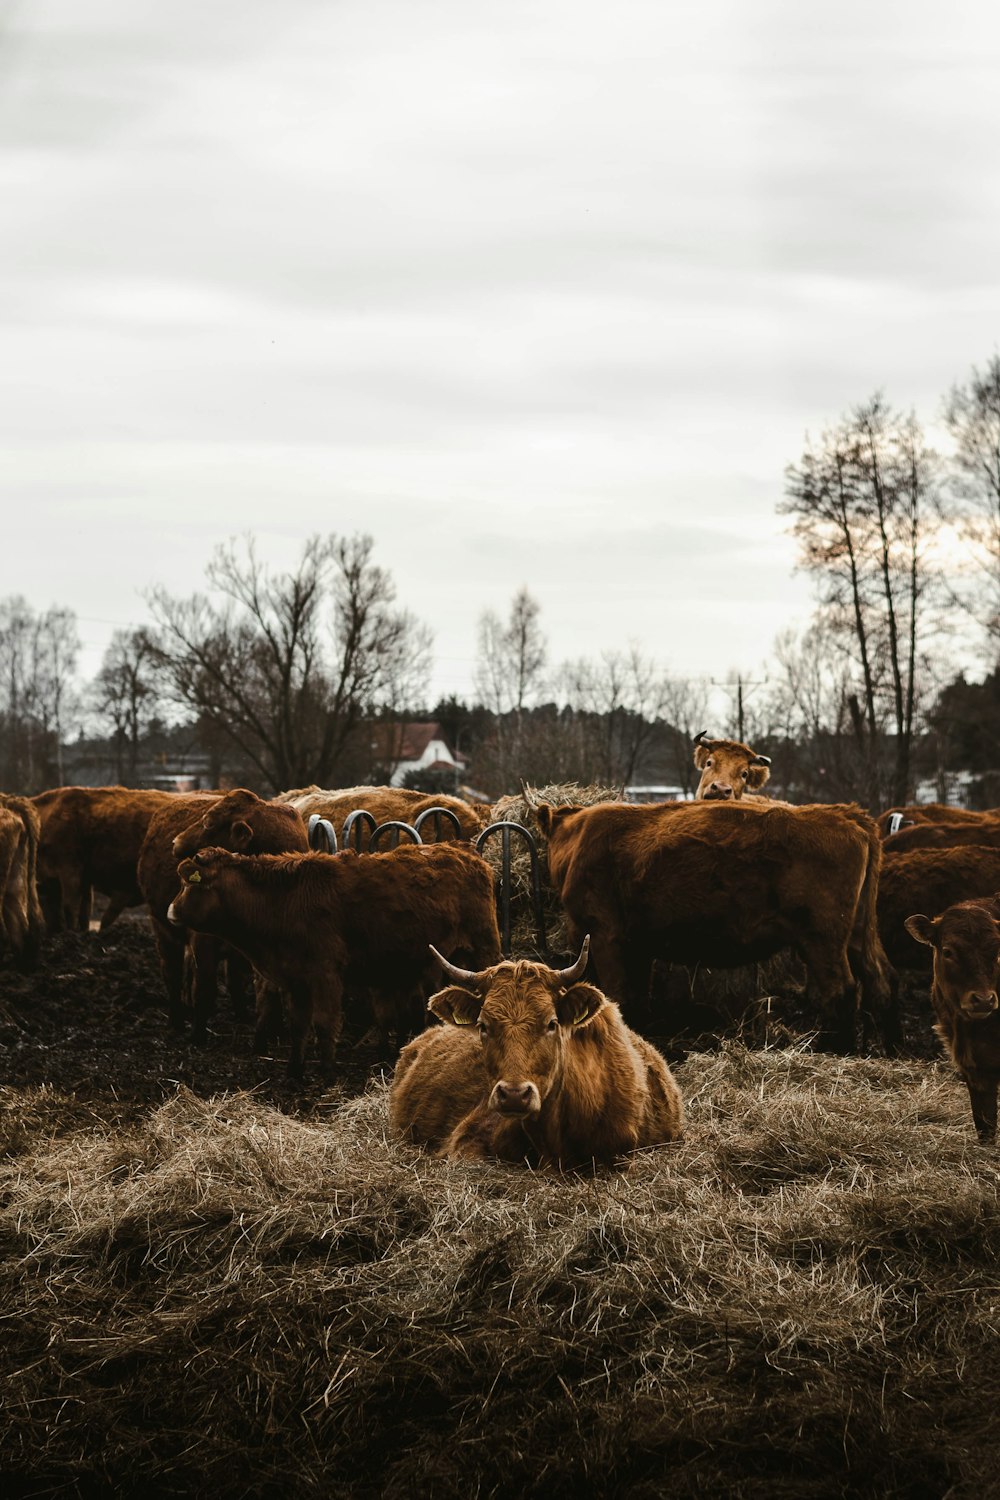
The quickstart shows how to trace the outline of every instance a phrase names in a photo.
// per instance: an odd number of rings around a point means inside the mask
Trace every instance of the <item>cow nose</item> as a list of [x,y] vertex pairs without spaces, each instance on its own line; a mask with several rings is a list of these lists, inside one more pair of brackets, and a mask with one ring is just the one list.
[[733,788],[729,785],[724,784],[714,781],[711,785],[710,790],[714,796],[723,799],[733,797]]
[[538,1091],[534,1083],[528,1082],[512,1084],[501,1079],[494,1087],[491,1103],[493,1108],[502,1113],[515,1114],[528,1114],[539,1107]]
[[972,1008],[979,1011],[990,1012],[997,1008],[998,998],[995,989],[988,992],[972,992],[969,996],[969,1001]]

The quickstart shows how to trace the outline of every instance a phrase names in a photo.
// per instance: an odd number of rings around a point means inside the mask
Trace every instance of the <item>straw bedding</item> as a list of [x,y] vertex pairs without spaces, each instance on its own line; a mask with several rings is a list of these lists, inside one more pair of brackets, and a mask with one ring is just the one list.
[[997,1155],[976,1145],[961,1084],[938,1065],[816,1057],[795,1049],[750,1053],[734,1042],[717,1055],[693,1055],[677,1070],[689,1116],[686,1140],[594,1177],[545,1175],[493,1165],[449,1164],[387,1139],[385,1085],[351,1101],[329,1093],[304,1117],[289,1117],[247,1093],[204,1099],[183,1088],[127,1127],[47,1090],[0,1090],[0,1106],[26,1123],[0,1166],[0,1306],[5,1310],[0,1450],[9,1493],[135,1493],[261,1496],[562,1495],[694,1496],[979,1495],[994,1493],[1000,1455],[1000,1364],[997,1360],[1000,1212]]

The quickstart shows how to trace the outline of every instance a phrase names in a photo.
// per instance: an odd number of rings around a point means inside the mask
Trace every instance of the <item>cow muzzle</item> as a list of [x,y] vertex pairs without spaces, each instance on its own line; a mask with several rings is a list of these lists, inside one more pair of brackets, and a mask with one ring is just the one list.
[[537,1114],[541,1107],[540,1092],[533,1082],[511,1083],[501,1080],[494,1085],[489,1102],[490,1108],[505,1117],[524,1118]]
[[734,790],[732,786],[712,782],[703,795],[703,800],[731,800],[734,796]]
[[976,1021],[986,1019],[997,1010],[998,998],[996,990],[988,992],[971,992],[962,997],[961,1007],[963,1012],[968,1019]]
[[167,921],[171,926],[180,927],[184,925],[182,921],[176,916],[173,901],[168,908],[166,915]]

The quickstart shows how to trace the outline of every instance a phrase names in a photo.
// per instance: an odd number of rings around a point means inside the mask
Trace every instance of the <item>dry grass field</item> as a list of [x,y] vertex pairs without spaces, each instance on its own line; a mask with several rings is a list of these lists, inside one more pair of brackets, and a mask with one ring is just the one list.
[[450,1165],[386,1138],[386,1081],[345,1065],[343,1087],[290,1095],[275,1067],[250,1059],[248,1040],[222,1030],[202,1058],[165,1033],[144,923],[133,922],[99,942],[64,936],[33,980],[0,974],[0,1316],[2,1320],[0,1456],[4,1495],[433,1496],[986,1496],[1000,1492],[1000,1158],[976,1143],[963,1088],[946,1067],[926,1060],[845,1059],[812,1054],[801,1045],[753,1052],[738,1042],[687,1056],[676,1069],[689,1111],[686,1140],[595,1176],[548,1176],[501,1166]]

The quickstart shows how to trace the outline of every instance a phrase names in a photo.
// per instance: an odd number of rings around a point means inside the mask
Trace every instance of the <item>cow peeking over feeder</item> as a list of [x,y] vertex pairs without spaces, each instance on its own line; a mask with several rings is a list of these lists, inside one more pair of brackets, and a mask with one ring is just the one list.
[[769,757],[756,753],[751,747],[738,741],[722,739],[707,739],[705,731],[700,731],[694,741],[694,764],[702,773],[695,795],[695,800],[740,800],[745,793],[759,793],[769,779],[771,762]]
[[431,1027],[401,1051],[390,1095],[390,1125],[396,1133],[449,1157],[491,1158],[568,1169],[608,1163],[628,1153],[680,1138],[684,1113],[677,1085],[661,1053],[625,1025],[617,1006],[582,978],[589,954],[589,936],[576,962],[564,971],[529,961],[506,961],[477,973],[453,966],[432,949],[451,985],[430,998],[429,1008],[445,1025]]
[[937,1020],[935,1030],[967,1084],[975,1127],[980,1140],[987,1145],[996,1140],[998,1086],[1000,1082],[1000,1012],[997,1005],[1000,988],[1000,894],[953,904],[934,919],[924,914],[911,915],[904,924],[914,939],[933,948],[932,1001]]

